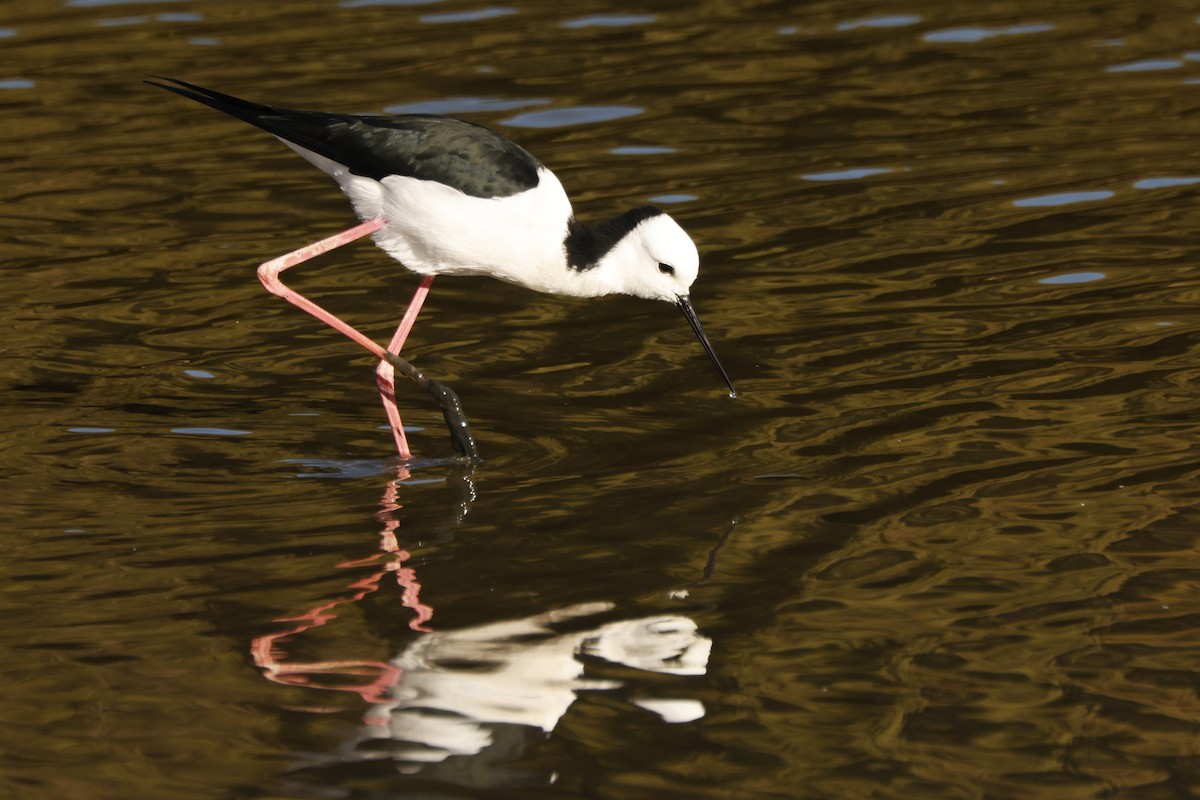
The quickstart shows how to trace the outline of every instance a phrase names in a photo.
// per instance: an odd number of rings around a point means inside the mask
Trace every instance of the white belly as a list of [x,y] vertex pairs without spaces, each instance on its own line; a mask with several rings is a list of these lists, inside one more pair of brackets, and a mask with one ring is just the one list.
[[572,211],[569,199],[556,176],[542,166],[537,188],[510,197],[486,199],[471,197],[451,187],[436,182],[391,175],[381,181],[349,173],[343,165],[282,139],[295,152],[334,178],[350,200],[359,218],[364,221],[381,217],[388,223],[372,236],[377,245],[417,274],[486,275],[541,292],[576,295],[598,295],[617,290],[600,282],[602,276],[591,271],[580,274],[567,266],[564,240]]

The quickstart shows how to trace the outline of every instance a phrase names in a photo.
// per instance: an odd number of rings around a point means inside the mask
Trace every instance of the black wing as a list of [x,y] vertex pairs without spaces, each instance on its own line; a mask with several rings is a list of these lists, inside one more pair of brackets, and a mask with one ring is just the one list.
[[281,138],[346,166],[354,174],[380,180],[392,174],[439,182],[474,197],[487,198],[512,196],[537,186],[539,162],[520,146],[484,127],[456,119],[424,115],[364,116],[295,110],[254,103],[176,79],[153,76],[177,85],[148,81],[144,83],[180,94],[268,131]]

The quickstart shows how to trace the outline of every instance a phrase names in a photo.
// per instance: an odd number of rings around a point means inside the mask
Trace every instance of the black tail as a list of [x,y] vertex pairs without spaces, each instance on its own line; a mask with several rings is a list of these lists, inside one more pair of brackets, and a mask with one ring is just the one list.
[[335,128],[344,128],[356,119],[348,115],[283,108],[252,102],[177,79],[151,75],[155,80],[143,80],[146,84],[170,91],[205,105],[253,125],[287,141],[339,162],[346,162],[347,152],[335,152],[330,135]]
[[[269,121],[270,116],[277,116],[282,112],[287,115],[290,110],[273,108],[273,107],[248,101],[177,79],[151,75],[155,80],[144,80],[143,83],[170,91],[196,101],[278,135]],[[170,83],[162,83],[158,81],[165,81]]]

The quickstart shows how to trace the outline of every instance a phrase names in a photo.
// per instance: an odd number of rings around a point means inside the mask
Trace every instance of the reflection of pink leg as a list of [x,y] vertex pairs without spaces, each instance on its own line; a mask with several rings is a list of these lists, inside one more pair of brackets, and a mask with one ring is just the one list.
[[[411,456],[401,420],[395,400],[394,368],[388,361],[381,361],[376,370],[376,378],[382,400],[395,440],[401,458],[406,459]],[[429,275],[423,277],[387,349],[390,353],[399,354],[415,322],[435,276]]]
[[[284,270],[363,237],[382,228],[385,223],[383,219],[376,218],[340,233],[263,263],[258,270],[259,279],[267,290],[300,308],[348,337],[381,359],[385,352],[381,346],[337,317],[283,284],[279,276]],[[398,412],[395,406],[393,385],[384,396],[384,404],[395,435],[399,454],[402,459],[411,458]],[[401,345],[413,323],[406,312],[407,329],[402,323],[392,343],[399,337]],[[423,280],[422,287],[426,293],[431,276]],[[424,296],[419,288],[418,294],[423,302]],[[418,311],[420,306],[419,301],[416,305]]]
[[[262,669],[267,679],[278,683],[319,689],[356,692],[369,704],[387,703],[392,688],[401,680],[404,672],[394,665],[380,661],[330,660],[307,662],[291,662],[283,646],[293,638],[337,619],[336,607],[344,604],[357,602],[380,589],[381,580],[391,572],[402,589],[402,604],[415,614],[408,626],[415,632],[432,632],[426,624],[433,618],[434,609],[420,601],[421,585],[413,568],[404,565],[412,556],[398,545],[396,534],[399,524],[398,482],[410,477],[409,471],[401,465],[397,474],[398,480],[389,482],[376,516],[383,524],[380,542],[380,551],[366,558],[337,564],[338,568],[358,568],[376,565],[383,567],[369,576],[349,584],[353,593],[348,597],[324,603],[300,615],[276,620],[297,623],[283,631],[255,638],[250,647],[255,665]],[[347,677],[365,676],[374,678],[365,682],[347,683]]]

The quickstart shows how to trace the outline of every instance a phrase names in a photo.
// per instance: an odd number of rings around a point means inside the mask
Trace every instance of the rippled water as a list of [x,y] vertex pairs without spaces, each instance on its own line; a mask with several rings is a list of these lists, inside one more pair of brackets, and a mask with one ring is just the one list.
[[[352,0],[290,4],[41,0],[0,6],[5,342],[1,462],[6,502],[0,794],[12,798],[372,797],[1185,798],[1200,795],[1200,649],[1197,366],[1200,8],[1180,2],[640,4]],[[668,208],[699,241],[704,265],[692,298],[742,395],[731,401],[676,311],[629,297],[590,302],[538,295],[483,279],[441,278],[405,352],[460,392],[486,462],[473,471],[452,465],[439,414],[422,395],[400,393],[418,462],[405,471],[395,463],[366,355],[258,287],[254,265],[354,222],[336,186],[264,134],[138,83],[144,73],[173,75],[270,103],[335,110],[452,113],[498,128],[554,168],[586,219],[650,201]],[[416,280],[365,243],[300,269],[294,282],[380,339],[387,337]]]

